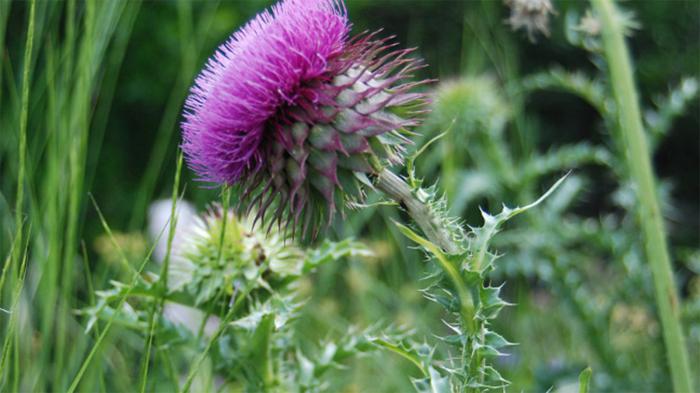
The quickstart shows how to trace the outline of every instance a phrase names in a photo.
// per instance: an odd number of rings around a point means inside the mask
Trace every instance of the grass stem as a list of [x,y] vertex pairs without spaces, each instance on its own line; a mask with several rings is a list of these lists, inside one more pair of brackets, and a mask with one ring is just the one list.
[[637,93],[633,79],[633,71],[628,49],[624,40],[624,27],[621,16],[611,0],[592,0],[592,4],[600,17],[604,51],[608,63],[613,93],[616,102],[620,132],[626,151],[626,158],[639,202],[639,216],[643,232],[647,257],[652,271],[658,309],[661,320],[671,376],[675,390],[679,392],[692,392],[693,390],[684,336],[680,319],[680,307],[664,229],[646,135],[643,127]]
[[32,62],[31,58],[33,50],[36,2],[32,0],[30,6],[28,26],[23,63],[21,95],[21,104],[19,124],[18,170],[17,185],[17,191],[15,205],[15,231],[19,247],[14,248],[13,262],[20,260],[20,251],[22,250],[23,224],[24,220],[23,215],[24,185],[26,174],[27,132],[30,80],[30,70]]

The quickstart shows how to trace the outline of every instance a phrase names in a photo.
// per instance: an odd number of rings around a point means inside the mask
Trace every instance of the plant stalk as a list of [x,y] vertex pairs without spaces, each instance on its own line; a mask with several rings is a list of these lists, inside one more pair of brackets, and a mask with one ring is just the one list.
[[[461,273],[443,253],[456,254],[460,253],[460,247],[450,235],[448,230],[443,226],[443,221],[437,217],[434,210],[421,197],[422,189],[414,190],[401,178],[386,168],[374,167],[377,171],[375,178],[375,187],[403,206],[428,238],[429,242],[399,224],[399,228],[410,238],[418,243],[435,256],[437,262],[450,279],[455,288],[460,304],[460,314],[462,326],[470,339],[463,345],[462,352],[463,360],[469,374],[473,369],[478,383],[483,383],[485,375],[483,371],[483,358],[474,347],[484,345],[484,322],[475,317],[475,306],[471,295],[468,290]],[[467,388],[466,392],[478,392],[478,388]],[[437,250],[438,246],[443,250]],[[479,285],[483,285],[482,281]]]
[[626,158],[639,201],[639,213],[647,256],[652,271],[656,294],[656,299],[662,325],[669,366],[674,388],[678,392],[692,392],[693,388],[684,336],[680,319],[679,302],[666,240],[646,135],[643,128],[630,58],[624,39],[624,27],[621,22],[621,18],[611,0],[591,0],[600,18],[605,56],[608,63],[613,92],[616,102],[620,133],[626,149]]
[[18,138],[19,142],[18,153],[18,166],[17,191],[15,205],[15,236],[19,239],[15,242],[18,246],[13,249],[13,255],[12,262],[14,267],[20,263],[23,240],[24,222],[23,207],[26,175],[27,133],[29,103],[30,81],[30,71],[32,63],[32,57],[34,38],[35,25],[36,1],[29,2],[29,17],[25,48],[22,67],[21,101]]
[[459,248],[437,218],[429,207],[414,194],[408,184],[398,176],[386,168],[382,168],[377,172],[375,180],[375,186],[398,203],[404,207],[429,240],[451,255],[459,252]]

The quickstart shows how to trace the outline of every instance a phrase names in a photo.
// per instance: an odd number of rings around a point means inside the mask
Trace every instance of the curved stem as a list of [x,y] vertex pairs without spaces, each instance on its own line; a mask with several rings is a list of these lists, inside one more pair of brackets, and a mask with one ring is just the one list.
[[429,240],[437,245],[448,253],[453,254],[458,252],[459,248],[429,206],[419,199],[412,191],[408,184],[397,175],[385,168],[381,168],[376,175],[375,184],[376,187],[404,207]]
[[644,236],[647,257],[652,270],[658,308],[663,328],[663,333],[674,389],[679,392],[692,392],[693,390],[686,346],[680,319],[680,307],[659,205],[646,135],[643,128],[637,94],[633,79],[632,65],[624,39],[624,28],[611,0],[591,0],[601,19],[604,50],[608,63],[613,92],[617,105],[617,113],[621,135],[626,149],[626,159],[639,201],[639,214]]
[[460,314],[464,325],[471,334],[477,330],[474,319],[474,303],[458,268],[449,261],[444,252],[451,254],[456,254],[460,252],[460,248],[451,237],[448,230],[442,226],[441,220],[436,216],[430,206],[416,197],[407,183],[397,175],[383,167],[376,176],[375,186],[404,207],[428,238],[429,242],[414,233],[405,226],[399,224],[399,229],[411,239],[424,247],[436,257],[438,263],[448,276],[455,287],[461,304]]
[[[444,219],[440,219],[433,208],[421,197],[422,189],[414,190],[401,178],[387,169],[376,166],[375,187],[403,206],[428,239],[424,239],[403,225],[397,224],[404,234],[433,254],[437,262],[452,282],[460,303],[460,317],[462,326],[469,339],[463,344],[462,355],[466,372],[476,377],[478,383],[482,383],[484,379],[483,366],[483,358],[479,352],[474,350],[478,346],[483,346],[484,338],[484,322],[478,320],[475,316],[475,305],[471,295],[458,268],[447,257],[445,253],[456,254],[460,252],[460,247],[450,235],[449,231],[444,225]],[[467,388],[468,392],[476,392],[479,388]]]

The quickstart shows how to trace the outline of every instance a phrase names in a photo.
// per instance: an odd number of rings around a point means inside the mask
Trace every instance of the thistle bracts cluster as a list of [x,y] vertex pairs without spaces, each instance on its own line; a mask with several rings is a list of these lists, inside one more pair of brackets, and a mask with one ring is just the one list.
[[[214,205],[201,215],[187,221],[191,224],[176,233],[178,241],[172,245],[168,274],[168,287],[164,294],[157,273],[145,273],[134,283],[113,282],[110,289],[97,292],[96,305],[80,311],[89,317],[88,329],[92,329],[99,319],[113,321],[149,337],[149,311],[164,297],[166,305],[158,323],[159,344],[197,350],[216,341],[207,354],[216,372],[224,382],[243,384],[248,391],[287,391],[298,386],[303,371],[297,357],[304,357],[294,338],[293,323],[298,316],[304,303],[299,281],[323,264],[346,257],[368,256],[369,252],[360,244],[350,239],[339,242],[325,241],[316,248],[305,249],[292,245],[287,236],[273,228],[268,232],[254,225],[254,214],[241,219],[230,210]],[[310,386],[321,386],[321,372],[338,365],[333,359],[340,361],[349,355],[339,351],[306,383]],[[357,348],[352,353],[370,350]]]
[[[158,293],[159,289],[155,284],[160,280],[155,273],[146,273],[134,284],[138,289],[134,298],[151,295],[155,298],[162,295],[174,303],[216,315],[227,307],[232,300],[257,298],[263,295],[284,290],[284,286],[270,284],[283,282],[295,270],[301,269],[300,264],[304,263],[306,253],[293,245],[285,244],[285,238],[273,230],[268,234],[252,229],[251,219],[239,219],[231,211],[225,212],[219,205],[213,205],[204,214],[186,220],[188,227],[175,230],[177,242],[172,244],[168,269],[168,287],[165,294]],[[100,301],[87,312],[98,318],[107,307],[122,294],[126,293],[129,285],[113,281],[114,290],[97,292]],[[123,308],[134,311],[128,301]]]
[[407,82],[413,71],[423,67],[419,61],[410,57],[411,49],[396,49],[390,38],[379,38],[377,33],[366,33],[350,38],[350,26],[342,2],[330,0],[285,0],[258,16],[223,44],[198,78],[187,101],[182,146],[190,166],[204,181],[237,186],[240,192],[238,211],[244,213],[255,210],[257,219],[289,225],[313,236],[348,202],[363,198],[363,185],[369,184],[367,176],[374,172],[373,161],[388,165],[399,163],[407,141],[406,128],[416,125],[425,97],[412,89],[425,82]]

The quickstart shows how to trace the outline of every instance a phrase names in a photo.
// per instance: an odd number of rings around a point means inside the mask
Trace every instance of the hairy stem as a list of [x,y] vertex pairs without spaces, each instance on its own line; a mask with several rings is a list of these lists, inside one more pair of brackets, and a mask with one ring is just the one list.
[[689,392],[693,390],[684,336],[680,320],[679,302],[670,259],[659,205],[646,135],[643,128],[630,58],[624,39],[624,26],[611,0],[592,0],[592,4],[600,16],[602,24],[602,34],[605,56],[608,61],[613,92],[617,105],[617,111],[621,136],[627,151],[626,158],[639,201],[639,214],[644,236],[647,257],[653,274],[657,304],[663,328],[663,333],[674,389],[679,392]]
[[429,240],[437,245],[448,253],[453,254],[458,252],[459,248],[429,206],[419,199],[419,195],[415,195],[407,183],[398,176],[386,168],[382,168],[376,175],[375,186],[398,203],[404,207]]

